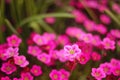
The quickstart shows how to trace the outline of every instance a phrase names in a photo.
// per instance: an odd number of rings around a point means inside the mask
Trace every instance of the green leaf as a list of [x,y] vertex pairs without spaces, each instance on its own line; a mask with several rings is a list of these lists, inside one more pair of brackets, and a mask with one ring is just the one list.
[[12,25],[9,21],[10,20],[5,19],[5,22],[7,26],[14,34],[19,35],[19,34]]
[[66,18],[74,18],[74,16],[72,14],[68,13],[51,13],[47,14],[42,14],[35,16],[34,16],[27,18],[21,22],[20,23],[18,26],[22,26],[25,25],[25,24],[30,22],[33,21],[37,20],[38,21],[47,17],[53,17]]

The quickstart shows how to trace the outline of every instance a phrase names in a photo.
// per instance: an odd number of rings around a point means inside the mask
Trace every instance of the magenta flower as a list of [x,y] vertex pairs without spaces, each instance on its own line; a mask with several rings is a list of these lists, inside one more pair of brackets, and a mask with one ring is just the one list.
[[61,49],[61,50],[56,53],[57,57],[58,57],[59,61],[64,62],[68,61],[66,60],[68,59],[64,56],[65,52],[65,51]]
[[29,63],[28,61],[27,61],[25,56],[21,55],[22,56],[15,56],[14,58],[15,64],[20,66],[21,67],[25,67],[30,64]]
[[98,80],[103,80],[101,79],[106,77],[106,76],[102,68],[92,68],[92,73],[90,74]]
[[109,39],[110,38],[104,38],[102,42],[102,46],[103,45],[105,49],[110,49],[114,50],[115,48],[115,42],[114,41]]
[[95,61],[99,61],[101,59],[101,55],[99,53],[95,52],[94,51],[91,55],[92,60]]
[[17,68],[16,67],[14,64],[11,64],[7,62],[8,63],[3,63],[1,68],[1,72],[2,71],[7,74],[11,74],[16,71]]
[[52,80],[60,80],[61,74],[60,76],[60,72],[54,69],[50,72],[50,74],[49,75],[51,79]]
[[19,48],[15,48],[9,47],[6,51],[5,55],[9,58],[11,57],[18,56],[20,54],[18,52]]
[[20,78],[13,78],[13,80],[23,80]]
[[105,74],[110,75],[112,71],[112,67],[111,64],[106,62],[107,63],[100,64],[100,68],[102,68]]
[[21,79],[24,80],[34,80],[32,75],[28,72],[24,73],[21,73]]
[[118,60],[114,58],[112,58],[110,62],[111,66],[113,67],[120,66],[120,60]]
[[120,38],[120,30],[116,29],[112,29],[110,32],[112,36],[114,36],[116,38]]
[[3,77],[2,76],[0,80],[12,80],[7,76]]
[[110,17],[104,14],[100,15],[100,20],[105,24],[110,24],[111,20]]
[[78,54],[77,59],[80,64],[86,64],[90,58],[89,59],[89,55],[83,53],[79,55]]
[[86,33],[88,34],[83,34],[81,38],[81,40],[82,40],[87,43],[91,43],[93,37],[91,33]]
[[96,31],[100,33],[101,34],[106,34],[107,30],[106,26],[105,26],[102,24],[98,24],[97,26],[96,24],[95,31]]
[[68,60],[73,61],[77,56],[81,54],[81,48],[80,50],[77,44],[73,44],[75,45],[70,46],[72,45],[65,45],[64,47],[64,51],[65,51],[64,55]]
[[59,80],[69,80],[70,72],[69,72],[64,69],[61,69],[59,70],[60,74],[60,78],[62,79]]
[[59,37],[58,35],[58,41],[57,39],[58,44],[65,45],[69,43],[70,43],[70,41],[68,37],[69,36],[64,35],[60,35]]
[[118,76],[120,76],[120,65],[117,66],[112,69],[112,71],[113,75]]
[[28,46],[28,52],[27,50],[28,54],[29,54],[33,56],[38,56],[41,52],[40,48],[37,46]]
[[33,65],[30,71],[34,76],[38,76],[42,74],[42,72],[41,67],[37,65]]
[[33,40],[36,44],[40,46],[43,45],[47,44],[46,39],[42,36],[38,34],[35,34],[33,38]]
[[37,56],[37,58],[38,60],[46,64],[49,64],[51,60],[51,59],[50,55],[46,54],[47,53],[43,53]]
[[8,45],[12,47],[18,47],[22,41],[20,38],[15,35],[11,35],[13,36],[9,36],[7,39]]

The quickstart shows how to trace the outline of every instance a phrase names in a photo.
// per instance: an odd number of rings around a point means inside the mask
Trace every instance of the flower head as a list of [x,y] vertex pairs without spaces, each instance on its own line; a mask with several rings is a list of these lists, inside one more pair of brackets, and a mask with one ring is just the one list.
[[32,75],[28,72],[24,73],[21,73],[21,79],[24,80],[34,80]]
[[103,80],[101,79],[106,77],[106,76],[102,68],[92,68],[92,73],[90,74],[98,80]]
[[1,69],[1,71],[5,72],[7,74],[11,74],[16,71],[17,68],[16,67],[14,64],[11,64],[7,62],[8,63],[3,63]]
[[69,80],[70,73],[64,69],[60,69],[59,71],[61,76],[61,79],[59,80]]
[[12,35],[8,37],[7,40],[9,46],[14,47],[18,47],[22,41],[20,38],[15,35]]
[[81,54],[81,48],[80,50],[77,44],[75,44],[71,46],[69,45],[65,45],[64,48],[65,53],[64,54],[65,57],[69,59],[67,60],[73,61],[77,56]]
[[60,76],[61,76],[59,71],[58,71],[54,69],[50,72],[50,74],[49,75],[51,79],[52,80],[60,80]]
[[38,76],[42,74],[42,72],[41,67],[37,65],[33,65],[30,71],[34,76]]
[[29,63],[26,59],[26,57],[22,55],[20,56],[15,56],[14,58],[15,64],[20,66],[21,67],[26,67]]
[[3,77],[0,79],[1,80],[12,80],[7,76]]

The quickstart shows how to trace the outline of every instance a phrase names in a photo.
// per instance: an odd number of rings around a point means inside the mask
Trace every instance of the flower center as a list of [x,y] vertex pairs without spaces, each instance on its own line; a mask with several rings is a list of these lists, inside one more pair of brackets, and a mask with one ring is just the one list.
[[74,54],[76,52],[74,50],[70,50],[69,52],[70,54]]
[[58,76],[56,74],[53,76],[55,80],[56,78],[57,80]]

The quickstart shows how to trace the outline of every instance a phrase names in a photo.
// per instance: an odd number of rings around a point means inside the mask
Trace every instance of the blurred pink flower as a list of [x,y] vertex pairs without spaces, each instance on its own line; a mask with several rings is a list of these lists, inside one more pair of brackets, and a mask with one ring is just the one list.
[[112,9],[118,14],[120,14],[120,5],[116,3],[115,3],[112,5]]
[[51,61],[51,59],[50,55],[46,54],[47,53],[43,53],[37,56],[37,58],[38,60],[46,64],[49,64]]
[[110,24],[111,22],[111,21],[110,17],[104,14],[101,14],[100,16],[100,20],[105,24]]
[[103,80],[101,79],[106,77],[106,76],[102,68],[92,68],[92,73],[90,74],[98,80]]
[[8,37],[7,38],[7,42],[9,46],[14,47],[19,47],[21,42],[23,41],[20,39],[20,38],[13,34],[14,35],[12,35]]
[[22,56],[15,56],[14,58],[15,64],[20,66],[21,67],[25,67],[30,64],[29,63],[28,61],[27,61],[25,56],[21,55]]
[[114,50],[115,48],[115,41],[111,40],[108,38],[104,38],[102,42],[101,43],[104,47],[105,49],[109,49]]
[[28,54],[29,54],[33,56],[38,56],[41,52],[40,48],[37,46],[28,46],[28,52],[27,50]]
[[101,34],[106,34],[107,33],[107,29],[106,26],[105,26],[102,24],[97,24],[95,28],[95,31],[99,32]]
[[16,47],[16,48],[9,47],[6,51],[5,55],[9,58],[11,57],[18,56],[19,55],[18,50],[20,49]]
[[112,71],[112,67],[111,64],[106,62],[107,63],[100,64],[100,69],[101,67],[106,75],[110,75]]
[[62,80],[60,79],[61,75],[60,72],[54,69],[49,73],[49,75],[51,79],[52,80]]
[[91,55],[91,57],[93,61],[97,61],[101,60],[101,55],[99,53],[95,52],[94,51]]
[[32,75],[28,72],[24,73],[21,73],[21,79],[24,80],[34,80]]
[[77,56],[81,54],[81,48],[80,50],[77,44],[72,44],[74,45],[65,45],[64,48],[64,52],[65,50],[64,55],[68,60],[73,61]]
[[33,65],[30,71],[34,76],[38,76],[42,74],[42,72],[41,67],[37,65]]
[[7,76],[3,77],[2,76],[0,80],[12,80]]
[[112,71],[113,75],[118,76],[120,76],[120,65],[117,66],[112,69]]
[[59,80],[69,80],[70,74],[70,72],[69,72],[64,69],[61,69],[59,70],[61,79]]
[[112,29],[110,32],[113,36],[120,39],[120,30],[118,29]]
[[11,64],[7,62],[5,63],[3,63],[1,68],[1,72],[2,71],[7,74],[11,74],[16,71],[17,68],[16,67],[14,64]]

